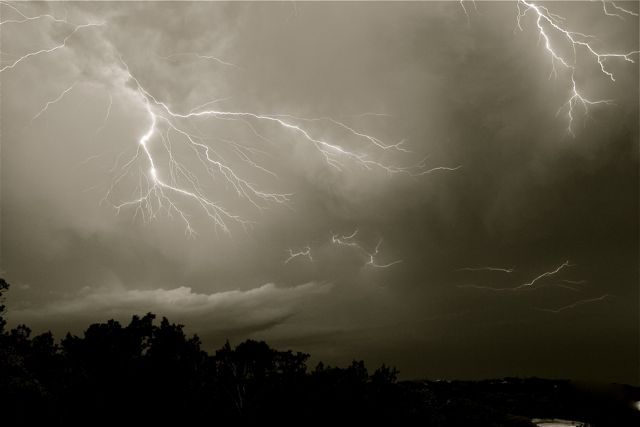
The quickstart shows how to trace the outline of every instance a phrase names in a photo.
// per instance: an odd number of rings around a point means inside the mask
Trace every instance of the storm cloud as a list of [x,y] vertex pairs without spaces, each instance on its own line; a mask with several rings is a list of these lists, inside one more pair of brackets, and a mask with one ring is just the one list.
[[[581,61],[578,82],[590,98],[613,100],[576,113],[572,136],[567,132],[570,79],[561,69],[556,78],[531,14],[522,19],[522,32],[516,26],[517,9],[512,2],[479,2],[468,18],[456,2],[207,3],[17,3],[24,15],[52,14],[75,24],[101,24],[75,33],[63,49],[30,58],[2,74],[2,271],[13,287],[8,295],[9,320],[60,333],[80,330],[89,322],[151,311],[182,323],[203,337],[206,347],[249,337],[311,353],[329,363],[344,363],[354,358],[397,365],[403,376],[466,378],[529,375],[583,378],[638,383],[638,64],[618,59],[606,62],[617,79],[604,78],[597,63]],[[256,208],[238,198],[237,192],[218,178],[202,182],[212,198],[252,221],[250,227],[233,226],[229,235],[216,229],[196,204],[184,204],[196,234],[189,236],[179,216],[158,215],[146,221],[133,208],[117,211],[102,199],[114,180],[114,167],[133,154],[149,125],[149,116],[124,65],[154,97],[180,113],[217,98],[216,108],[262,114],[334,119],[391,145],[401,141],[408,151],[378,150],[328,120],[302,122],[313,134],[390,165],[408,166],[425,159],[424,170],[441,166],[451,168],[413,177],[353,165],[336,170],[294,132],[270,124],[199,120],[190,131],[214,136],[207,142],[261,189],[292,195],[289,203]],[[626,52],[638,49],[638,19],[607,17],[598,3],[567,2],[552,5],[572,29],[596,33],[600,48]],[[69,32],[70,27],[45,18],[21,24],[2,24],[3,65],[24,53],[57,45]],[[253,168],[221,141],[230,139],[250,146],[260,164],[277,176]],[[137,196],[139,164],[133,172],[111,194],[118,201]],[[519,287],[567,262],[568,266],[520,292],[490,290]],[[291,253],[309,248],[312,259],[302,256],[285,263]],[[605,295],[603,299],[556,312],[552,310]],[[357,230],[349,245],[338,245],[333,237],[348,236]],[[378,264],[398,263],[383,269],[367,265],[375,251]],[[40,114],[44,106],[72,86],[67,94]],[[19,15],[3,3],[3,19]],[[482,270],[489,266],[513,271]]]

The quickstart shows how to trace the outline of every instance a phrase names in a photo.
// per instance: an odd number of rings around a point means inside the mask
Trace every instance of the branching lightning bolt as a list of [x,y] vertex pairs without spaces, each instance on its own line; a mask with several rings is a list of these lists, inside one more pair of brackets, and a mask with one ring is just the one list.
[[[233,212],[208,195],[198,175],[173,153],[172,147],[177,143],[183,144],[194,153],[206,173],[213,179],[222,178],[238,197],[261,211],[271,204],[287,204],[292,197],[291,193],[266,191],[247,178],[207,142],[209,138],[194,134],[184,123],[195,126],[195,120],[202,119],[236,121],[247,127],[260,140],[272,142],[260,133],[259,126],[275,125],[300,142],[309,145],[324,161],[326,165],[339,171],[355,166],[368,170],[378,169],[390,174],[405,174],[411,176],[420,176],[439,171],[457,171],[461,166],[443,166],[427,167],[425,159],[414,165],[400,166],[373,159],[368,153],[348,148],[343,144],[318,137],[306,124],[313,122],[327,123],[348,133],[352,139],[362,141],[367,149],[404,153],[408,151],[401,142],[388,144],[347,124],[328,117],[306,118],[283,114],[263,114],[250,111],[223,110],[211,107],[220,100],[209,101],[186,112],[178,112],[151,94],[132,73],[125,62],[121,61],[127,79],[135,83],[136,97],[144,108],[148,122],[133,154],[123,165],[118,166],[120,156],[114,165],[115,176],[103,199],[111,203],[117,211],[130,207],[145,219],[155,218],[161,212],[178,216],[184,223],[188,233],[194,233],[188,214],[181,206],[182,199],[193,201],[212,220],[216,227],[228,233],[230,221],[246,227],[252,225],[251,221]],[[638,51],[623,53],[600,52],[594,47],[592,35],[567,30],[562,18],[545,7],[526,0],[517,0],[517,26],[522,30],[522,20],[530,13],[534,15],[538,34],[544,41],[546,53],[551,57],[553,72],[557,75],[556,67],[561,66],[569,72],[571,82],[570,96],[560,110],[567,109],[568,131],[573,134],[573,124],[576,108],[581,105],[586,112],[590,106],[611,103],[611,100],[593,100],[586,98],[578,87],[576,58],[578,49],[583,51],[598,64],[602,73],[615,82],[614,74],[607,66],[607,61],[615,59],[633,62]],[[81,30],[107,25],[103,22],[75,24],[48,14],[29,16],[6,2],[0,6],[11,8],[20,18],[1,21],[2,25],[19,24],[46,19],[72,27],[65,37],[53,47],[32,51],[18,57],[0,68],[0,72],[9,71],[30,58],[55,52],[66,47],[69,40]],[[220,143],[233,147],[234,152],[243,163],[260,172],[277,178],[276,173],[258,162],[254,157],[258,151],[235,141],[218,138]],[[112,201],[114,190],[122,180],[137,169],[140,173],[135,198],[127,201]],[[387,267],[401,261],[380,265],[375,261],[382,241],[378,242],[373,251],[368,251],[347,238],[334,236],[334,244],[357,246],[369,259],[368,266]],[[193,52],[181,52],[162,57],[168,59],[190,56],[234,67],[238,66],[218,58]],[[552,35],[561,36],[573,49],[573,57],[564,57],[553,46]],[[603,8],[607,15],[637,15],[611,2],[609,3],[616,13],[611,13],[604,1]],[[49,102],[33,117],[34,121],[71,90],[72,86],[57,98]],[[109,106],[101,126],[96,130],[96,134],[101,131],[109,117],[112,101],[111,96]],[[159,149],[169,161],[162,161],[156,153]]]
[[359,231],[357,228],[354,232],[349,235],[340,236],[336,234],[332,235],[331,241],[334,245],[354,248],[366,256],[367,260],[365,265],[376,268],[387,268],[402,262],[402,260],[397,260],[387,263],[381,264],[376,261],[376,258],[379,253],[379,249],[382,243],[382,239],[379,240],[375,247],[373,252],[371,252],[366,249],[360,244],[354,241],[353,240]]
[[10,64],[0,68],[0,73],[14,68],[19,64],[24,61],[30,58],[41,55],[51,53],[66,47],[67,41],[75,34],[82,29],[95,27],[99,27],[105,25],[105,23],[88,23],[86,24],[75,25],[74,29],[66,36],[63,39],[60,43],[50,48],[42,49],[36,51],[30,52],[26,54],[21,56]]
[[[633,12],[623,8],[618,5],[613,1],[601,0],[602,8],[603,6],[603,11],[606,16],[615,17],[619,19],[624,19],[624,14],[633,16],[638,17],[638,13]],[[610,12],[606,5],[610,4],[616,12]],[[619,14],[622,13],[623,15]]]
[[[238,195],[259,210],[265,209],[265,203],[285,204],[290,200],[292,194],[261,191],[254,183],[244,178],[234,169],[200,137],[186,130],[180,122],[199,118],[238,121],[246,125],[259,137],[268,141],[254,128],[256,123],[273,124],[294,134],[301,141],[310,145],[323,158],[327,165],[341,171],[347,167],[348,162],[369,170],[376,168],[391,174],[403,173],[415,176],[435,169],[424,171],[424,162],[408,167],[394,166],[370,159],[368,155],[350,150],[339,144],[315,137],[299,123],[313,121],[327,121],[349,132],[351,136],[382,150],[407,151],[399,144],[387,145],[375,137],[365,134],[331,118],[305,119],[290,115],[271,115],[242,111],[230,111],[206,108],[217,101],[210,101],[185,113],[177,112],[151,94],[131,72],[126,63],[121,61],[128,79],[135,83],[137,95],[144,104],[150,124],[147,131],[139,140],[139,147],[131,159],[121,167],[103,200],[109,200],[114,188],[128,173],[139,158],[145,159],[148,169],[138,187],[139,196],[132,200],[113,204],[117,211],[127,207],[134,207],[146,219],[154,218],[161,211],[177,214],[184,222],[188,233],[195,232],[187,215],[173,198],[177,196],[191,199],[196,202],[222,231],[229,233],[228,221],[233,221],[248,227],[251,222],[227,210],[220,204],[207,197],[195,174],[173,156],[170,133],[175,134],[192,149],[209,175],[213,177],[222,176]],[[276,173],[251,160],[252,149],[232,141],[221,140],[231,145],[242,160],[256,169],[276,177]],[[158,136],[162,139],[165,152],[169,159],[169,171],[161,171],[151,149],[152,140]],[[181,180],[187,187],[177,184]],[[381,267],[372,260],[371,265]],[[162,124],[165,130],[159,129]]]
[[[528,282],[516,286],[508,287],[497,287],[477,285],[473,284],[459,285],[456,287],[463,288],[470,288],[500,292],[507,291],[507,292],[520,291],[530,289],[536,289],[543,286],[537,286],[535,285],[545,278],[547,278],[556,275],[562,270],[572,266],[567,260],[554,269],[543,273],[537,276]],[[567,286],[555,284],[558,286],[565,287]]]
[[380,239],[376,245],[373,253],[368,253],[369,259],[366,265],[377,268],[387,268],[392,266],[404,262],[401,260],[396,260],[388,263],[382,264],[377,263],[375,258],[379,253],[379,248],[384,240]]
[[[465,4],[465,0],[459,0],[459,3],[462,8],[467,20],[467,24],[470,24],[470,17],[467,9]],[[476,2],[475,0],[471,0],[472,3],[477,13],[477,7]]]
[[[258,139],[270,143],[274,142],[260,133],[259,127],[275,126],[287,132],[295,141],[309,145],[329,167],[341,171],[357,166],[367,170],[379,169],[389,174],[402,174],[417,176],[441,170],[454,171],[459,167],[438,166],[427,168],[425,160],[411,166],[398,166],[373,159],[368,153],[350,149],[341,143],[317,137],[306,124],[313,122],[323,122],[345,131],[351,140],[364,142],[366,149],[407,153],[402,141],[394,144],[389,144],[330,117],[304,118],[292,115],[261,114],[249,111],[230,111],[213,108],[221,99],[210,100],[185,112],[174,111],[169,105],[155,97],[132,73],[122,57],[120,63],[124,83],[133,82],[135,87],[132,99],[137,99],[144,108],[148,121],[135,149],[128,159],[120,165],[121,154],[111,169],[115,175],[102,200],[111,204],[118,212],[126,208],[134,208],[134,217],[139,215],[145,221],[155,218],[161,213],[178,217],[183,221],[187,234],[195,233],[188,214],[181,205],[186,199],[194,203],[214,222],[216,228],[229,234],[231,222],[248,228],[253,222],[233,212],[208,195],[201,177],[184,159],[178,157],[173,147],[180,144],[194,154],[205,173],[213,179],[221,179],[241,199],[261,211],[271,204],[287,204],[293,195],[285,192],[272,192],[261,189],[258,184],[244,177],[242,172],[225,158],[208,140],[214,139],[231,149],[242,163],[261,173],[277,178],[277,173],[263,165],[257,159],[264,151],[229,139],[204,137],[193,133],[192,129],[197,127],[196,121],[204,119],[237,122],[249,129]],[[101,23],[72,24],[65,19],[59,19],[51,15],[28,16],[13,6],[1,3],[18,13],[19,19],[1,21],[5,24],[14,23],[18,24],[45,19],[72,27],[61,42],[52,47],[33,51],[13,59],[1,68],[0,72],[9,71],[31,58],[64,49],[70,38],[83,29],[105,25]],[[133,199],[116,202],[114,191],[125,179],[138,170],[138,182]],[[191,52],[180,52],[161,57],[167,60],[190,56],[234,67],[238,66],[217,57]],[[50,106],[58,102],[76,86],[76,82],[51,101],[47,102],[33,118],[32,122],[46,112]],[[101,124],[96,130],[96,135],[102,131],[110,116],[113,99],[110,93],[107,109]],[[377,266],[373,258],[378,250],[370,255],[370,265]],[[126,83],[122,89],[130,90]]]
[[287,264],[294,259],[298,257],[304,257],[308,259],[309,261],[313,262],[313,259],[311,253],[311,249],[308,245],[301,250],[295,252],[291,249],[288,250],[289,257],[284,261],[284,264]]
[[0,21],[0,25],[9,24],[20,24],[25,23],[30,21],[34,21],[46,18],[56,23],[69,24],[69,22],[65,20],[57,18],[49,14],[45,14],[34,16],[28,16],[11,4],[6,2],[0,2],[0,6],[4,6],[9,8],[16,12],[22,19],[9,19]]
[[[557,66],[561,66],[568,71],[571,83],[569,89],[569,96],[567,100],[560,108],[557,114],[565,110],[568,122],[567,131],[574,137],[573,124],[577,106],[582,107],[584,113],[588,115],[589,107],[602,104],[613,104],[612,100],[606,99],[593,100],[586,97],[576,83],[577,65],[577,53],[579,49],[585,52],[587,56],[597,63],[601,72],[614,83],[616,78],[613,73],[607,66],[607,61],[614,59],[623,60],[631,63],[635,63],[633,56],[639,54],[638,50],[621,53],[602,52],[596,49],[593,44],[594,36],[580,32],[570,31],[565,24],[565,18],[550,11],[547,7],[525,0],[517,0],[517,27],[522,31],[522,19],[530,12],[534,14],[538,35],[544,42],[544,47],[551,60],[552,75],[558,77]],[[572,56],[568,57],[561,54],[558,49],[554,47],[552,40],[554,34],[561,37],[571,48]],[[634,13],[623,9],[612,3],[616,10],[634,15]],[[603,7],[606,15],[611,15],[607,10],[604,0]]]

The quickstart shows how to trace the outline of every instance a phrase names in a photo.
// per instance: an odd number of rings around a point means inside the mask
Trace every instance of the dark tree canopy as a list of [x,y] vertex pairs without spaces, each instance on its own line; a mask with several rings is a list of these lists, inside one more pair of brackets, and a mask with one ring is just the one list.
[[9,289],[9,285],[4,279],[0,278],[0,333],[2,333],[6,324],[6,322],[3,317],[6,308],[4,304],[4,293]]
[[[595,397],[576,388],[572,383],[546,380],[512,380],[475,382],[398,382],[396,368],[383,365],[370,373],[363,361],[354,361],[345,368],[327,366],[321,362],[310,371],[307,366],[309,354],[273,349],[263,341],[247,340],[234,347],[228,342],[212,354],[205,352],[197,335],[186,336],[183,325],[173,323],[164,317],[158,322],[154,314],[134,315],[126,326],[115,320],[90,325],[81,336],[68,334],[57,343],[50,331],[33,337],[26,324],[6,330],[4,318],[5,307],[0,304],[0,424],[10,426],[45,425],[163,425],[296,423],[301,424],[384,423],[392,425],[421,424],[432,426],[533,426],[530,420],[535,417],[561,417],[589,420],[594,426],[637,425],[638,414],[625,404],[630,396],[639,401],[638,389],[624,387],[616,389],[616,396],[624,395],[626,400]],[[0,278],[0,301],[9,285]]]

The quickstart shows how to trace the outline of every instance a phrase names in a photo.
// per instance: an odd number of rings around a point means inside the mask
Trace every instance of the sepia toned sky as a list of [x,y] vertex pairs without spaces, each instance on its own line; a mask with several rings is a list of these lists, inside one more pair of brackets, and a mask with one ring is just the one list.
[[[248,338],[263,339],[276,347],[306,351],[329,364],[344,364],[356,359],[396,365],[404,378],[477,378],[511,376],[561,377],[639,383],[638,65],[621,57],[604,60],[614,82],[582,47],[577,48],[574,79],[583,97],[609,102],[574,109],[570,134],[567,104],[572,95],[571,75],[556,60],[555,71],[531,10],[518,27],[516,2],[478,2],[463,9],[458,2],[117,2],[83,3],[2,3],[0,36],[1,240],[1,275],[13,286],[7,296],[9,323],[28,323],[35,331],[80,332],[91,322],[151,311],[187,325],[187,331],[200,335],[207,349]],[[162,120],[148,142],[162,180],[172,176],[167,146],[210,200],[251,223],[245,226],[230,220],[228,233],[215,225],[193,198],[170,193],[194,233],[175,210],[137,210],[135,205],[113,206],[139,198],[150,184],[149,164],[144,154],[135,156],[152,119],[138,86],[175,112],[185,113],[216,99],[202,108],[280,118],[305,129],[308,134],[388,167],[410,168],[395,174],[339,155],[340,167],[333,167],[300,132],[251,116],[232,121],[217,117],[168,118],[201,138],[214,155],[262,192],[291,195],[288,202],[249,203],[218,171],[210,175],[186,139]],[[547,3],[569,29],[598,37],[586,39],[601,52],[623,53],[638,50],[638,16],[608,16],[599,2]],[[551,43],[570,58],[571,48],[554,32]],[[400,150],[380,148],[363,134],[390,146],[404,140]],[[637,3],[616,3],[637,14]],[[168,115],[157,103],[151,113]],[[185,174],[176,183],[189,187]],[[118,175],[131,159],[127,175]]]

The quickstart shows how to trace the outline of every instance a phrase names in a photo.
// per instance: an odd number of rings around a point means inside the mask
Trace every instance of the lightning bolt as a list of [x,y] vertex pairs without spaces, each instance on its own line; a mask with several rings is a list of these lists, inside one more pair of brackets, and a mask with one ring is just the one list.
[[509,274],[514,272],[515,270],[514,268],[510,268],[494,267],[486,266],[488,267],[464,267],[457,270],[460,271],[479,271],[500,272],[507,273]]
[[77,166],[81,166],[86,164],[92,161],[92,160],[96,160],[103,157],[106,154],[104,153],[100,154],[92,155],[86,158],[77,164]]
[[50,48],[41,49],[36,51],[30,52],[21,56],[16,60],[11,63],[0,68],[0,73],[15,68],[17,65],[30,58],[35,57],[40,55],[52,53],[58,50],[65,48],[69,39],[82,29],[104,26],[106,24],[103,22],[99,23],[89,23],[85,24],[75,25],[73,30],[66,36],[63,39],[60,43]]
[[560,307],[556,309],[542,308],[535,308],[536,310],[541,311],[557,314],[563,311],[575,308],[579,306],[604,300],[614,296],[609,294],[605,294],[601,296],[594,298],[580,300],[568,305]]
[[388,263],[381,264],[376,261],[376,258],[379,253],[379,249],[383,241],[381,238],[375,246],[373,253],[366,249],[360,244],[352,240],[355,238],[359,231],[357,228],[354,232],[349,235],[340,236],[336,234],[332,235],[331,241],[334,245],[346,247],[351,247],[362,253],[368,259],[365,265],[376,268],[387,268],[400,263],[404,261],[400,260],[396,260]]
[[[615,59],[635,63],[633,56],[639,53],[638,49],[624,53],[602,52],[595,48],[593,42],[596,38],[592,35],[569,30],[566,26],[565,18],[552,12],[545,6],[526,0],[516,0],[517,14],[516,20],[517,28],[523,31],[522,21],[529,13],[533,14],[538,35],[540,39],[544,41],[544,48],[551,61],[552,75],[558,78],[558,71],[557,67],[561,67],[567,71],[571,82],[568,89],[569,95],[566,102],[559,108],[557,114],[565,110],[568,123],[567,131],[570,135],[575,136],[573,128],[577,108],[581,107],[586,116],[589,112],[589,107],[600,105],[611,105],[614,101],[607,99],[589,99],[578,86],[576,79],[578,70],[577,65],[578,50],[584,52],[593,62],[598,64],[601,73],[613,82],[616,81],[614,74],[607,66],[608,61]],[[571,49],[572,55],[563,55],[555,46],[552,40],[554,35],[565,41]],[[611,1],[616,10],[635,15],[634,13],[618,7]],[[606,15],[612,15],[607,11],[606,4],[603,0],[603,7]]]
[[367,140],[375,146],[383,150],[396,150],[410,153],[410,151],[402,147],[405,141],[402,140],[395,144],[387,144],[375,137],[363,133],[356,130],[342,122],[341,122],[329,117],[311,118],[313,119],[306,118],[302,118],[286,114],[280,114],[272,116],[274,117],[286,118],[293,119],[297,121],[312,122],[326,121],[331,123],[346,130],[350,133],[366,140]]
[[106,111],[106,113],[101,125],[96,129],[95,135],[98,135],[104,128],[110,116],[111,111],[113,103],[113,98],[111,94],[109,94],[109,102]]
[[67,94],[76,86],[77,82],[67,88],[63,91],[54,99],[50,101],[47,101],[45,105],[43,107],[38,113],[34,115],[30,121],[31,124],[43,114],[46,112],[51,105],[55,104],[63,99],[66,94]]
[[[115,174],[100,203],[109,203],[119,214],[123,209],[132,208],[135,217],[140,216],[145,222],[156,218],[162,213],[180,218],[185,226],[185,232],[191,235],[195,233],[189,214],[182,205],[188,202],[195,203],[215,225],[215,229],[230,233],[230,223],[236,223],[247,229],[254,222],[233,212],[208,194],[207,185],[201,182],[203,172],[214,180],[220,179],[241,199],[261,212],[272,204],[281,205],[288,204],[293,194],[263,190],[256,182],[246,178],[244,173],[224,158],[221,151],[209,143],[210,138],[194,133],[192,129],[197,127],[197,121],[206,119],[237,122],[249,129],[259,140],[269,143],[274,141],[261,134],[259,127],[276,126],[298,143],[303,143],[313,148],[327,166],[341,172],[356,166],[366,170],[381,170],[390,175],[401,174],[416,176],[438,171],[456,171],[459,167],[438,166],[427,168],[425,160],[410,166],[393,165],[373,159],[367,151],[371,149],[401,153],[409,153],[402,142],[387,144],[375,137],[330,117],[306,118],[283,114],[262,114],[249,111],[232,111],[212,108],[223,99],[210,100],[185,112],[176,111],[145,88],[120,55],[120,82],[116,78],[113,83],[120,83],[125,91],[133,92],[131,98],[145,110],[147,119],[146,130],[138,139],[135,149],[121,165],[120,160],[125,154],[119,155],[110,171]],[[50,15],[28,16],[13,6],[2,3],[16,12],[20,19],[1,21],[5,24],[18,23],[47,19],[73,27],[60,42],[52,47],[28,52],[0,68],[0,72],[7,72],[33,57],[53,53],[67,47],[67,42],[80,31],[88,28],[106,25],[106,23],[88,23],[77,25]],[[242,163],[259,172],[277,178],[277,174],[256,160],[258,156],[266,155],[265,151],[229,139],[213,138],[230,149]],[[317,137],[312,130],[305,126],[311,123],[320,123],[342,129],[352,141],[362,141],[364,151],[351,149],[342,143]],[[114,191],[138,171],[134,198],[122,200]],[[217,57],[193,52],[182,52],[160,57],[168,60],[191,56],[238,68],[238,66]],[[203,171],[196,171],[172,148],[178,145],[189,149],[196,158]],[[31,120],[32,123],[74,88],[78,81],[42,107]],[[96,135],[102,131],[110,116],[113,100],[109,93],[109,102],[102,123],[96,130]],[[374,260],[380,245],[370,254],[370,266],[380,266]],[[134,83],[134,89],[128,86],[129,81]]]
[[[428,169],[417,172],[413,172],[401,171],[402,172],[408,173],[410,175],[415,177],[430,174],[434,172],[443,171],[456,171],[462,168],[462,164],[454,167],[440,166],[433,167]],[[425,163],[422,163],[417,166],[421,167],[425,167]]]
[[[166,207],[171,211],[178,213],[185,223],[189,232],[194,231],[186,216],[171,199],[167,193],[188,197],[196,201],[223,231],[229,231],[226,221],[230,219],[247,226],[249,222],[236,215],[231,214],[221,206],[206,197],[195,177],[173,158],[170,148],[166,146],[171,163],[191,185],[189,190],[167,182],[160,176],[154,158],[148,145],[156,132],[159,121],[165,122],[169,129],[179,134],[195,150],[203,165],[212,176],[216,172],[222,175],[235,190],[238,196],[247,200],[258,209],[264,208],[260,202],[284,203],[290,200],[290,194],[264,192],[242,177],[216,155],[210,147],[200,142],[198,138],[180,127],[177,121],[181,119],[191,119],[201,117],[217,119],[252,120],[259,122],[270,122],[299,135],[302,139],[316,148],[330,166],[340,169],[343,165],[341,156],[353,161],[368,169],[378,167],[390,173],[402,172],[407,169],[391,167],[369,159],[365,156],[348,150],[338,145],[314,137],[306,130],[300,126],[275,116],[257,114],[250,112],[224,111],[213,109],[200,109],[186,113],[173,112],[168,106],[151,95],[129,71],[129,67],[125,65],[129,78],[136,83],[138,92],[145,104],[151,125],[139,142],[141,148],[134,157],[141,155],[146,158],[149,168],[146,177],[150,184],[140,197],[134,200],[114,205],[118,209],[134,205],[146,212],[148,217],[154,217],[157,210]],[[358,133],[354,133],[371,142],[377,139]],[[244,159],[249,160],[245,153]]]
[[[603,11],[606,16],[615,17],[619,19],[624,20],[624,14],[633,16],[638,17],[638,13],[633,12],[623,8],[619,6],[613,1],[600,0],[603,8]],[[606,5],[610,4],[616,12],[610,12]],[[623,15],[619,14],[620,11]]]
[[289,256],[284,262],[284,264],[287,264],[294,259],[298,257],[305,257],[309,259],[309,261],[313,262],[313,259],[311,253],[311,249],[309,246],[305,246],[301,251],[294,252],[292,249],[288,249]]
[[558,273],[563,269],[571,266],[568,261],[563,262],[563,263],[553,270],[545,272],[535,277],[535,278],[528,282],[518,286],[516,289],[526,287],[530,287],[534,285],[535,283],[544,278],[552,276]]
[[580,285],[585,284],[588,282],[585,280],[562,280],[562,282],[563,282],[574,285]]
[[[469,288],[501,292],[505,291],[509,292],[520,291],[530,289],[537,289],[543,286],[536,286],[536,284],[545,278],[553,276],[557,274],[562,270],[568,267],[572,266],[567,260],[554,269],[543,273],[537,276],[528,282],[516,286],[508,287],[496,287],[477,285],[473,284],[459,285],[456,287],[463,288]],[[555,284],[556,286],[565,287],[567,286]],[[501,270],[507,272],[509,270]]]
[[4,6],[9,8],[16,12],[22,19],[9,19],[0,21],[0,26],[6,24],[20,24],[25,23],[30,21],[34,21],[46,18],[56,23],[69,24],[69,22],[65,20],[57,18],[49,14],[45,14],[34,16],[28,16],[11,4],[4,2],[0,2],[0,6]]
[[[385,152],[408,153],[403,141],[388,144],[375,137],[330,117],[308,118],[284,114],[266,114],[249,111],[225,110],[211,107],[220,99],[209,101],[186,112],[179,112],[154,96],[131,72],[128,65],[121,59],[122,72],[126,81],[134,83],[134,96],[146,113],[147,121],[146,130],[140,138],[132,156],[120,167],[120,155],[112,168],[116,173],[102,201],[110,203],[118,212],[126,208],[131,208],[146,221],[155,218],[161,213],[176,215],[184,222],[186,233],[194,233],[189,214],[180,206],[187,201],[194,203],[210,218],[218,229],[230,234],[230,223],[236,223],[245,228],[250,227],[254,222],[235,213],[208,194],[206,185],[201,182],[201,177],[171,148],[177,144],[187,148],[195,155],[204,171],[212,179],[221,179],[241,199],[261,211],[272,205],[286,205],[291,199],[292,193],[266,191],[244,176],[242,172],[226,160],[219,150],[208,142],[211,138],[195,134],[192,130],[200,119],[238,122],[250,129],[259,141],[274,142],[259,132],[260,127],[276,126],[296,140],[311,147],[327,166],[341,172],[354,166],[367,170],[379,170],[391,175],[401,174],[419,176],[441,171],[457,171],[461,166],[443,166],[427,167],[426,158],[416,164],[405,166],[375,160],[367,151],[372,149]],[[553,73],[557,76],[557,66],[567,70],[571,81],[569,98],[559,111],[567,110],[568,132],[573,134],[573,123],[576,110],[580,105],[587,113],[589,107],[601,104],[611,104],[612,100],[591,100],[585,96],[578,86],[576,58],[578,49],[598,64],[603,75],[615,81],[614,73],[607,66],[608,61],[616,59],[634,63],[633,57],[638,51],[623,53],[602,52],[594,48],[591,35],[567,30],[563,18],[544,7],[527,0],[517,0],[517,27],[522,30],[522,22],[528,14],[534,15],[537,31],[544,43],[546,52],[551,58]],[[47,14],[34,16],[28,16],[10,4],[0,3],[4,7],[12,9],[20,18],[2,21],[3,25],[12,23],[19,24],[46,19],[72,27],[62,40],[54,46],[29,52],[1,67],[0,72],[9,71],[30,58],[53,53],[66,47],[69,40],[82,30],[103,26],[105,22],[74,24]],[[218,142],[230,147],[241,162],[259,172],[277,178],[277,174],[256,160],[259,150],[228,139],[216,138]],[[325,123],[346,132],[352,139],[362,142],[364,151],[351,149],[342,143],[321,138],[308,127],[308,123]],[[113,201],[115,188],[137,170],[138,182],[133,199]],[[334,235],[333,243],[341,245],[357,245],[369,260],[366,265],[383,268],[398,263],[379,264],[375,261],[382,241],[378,242],[373,251],[368,251],[355,242]],[[191,56],[199,59],[212,61],[228,66],[238,67],[217,57],[193,52],[182,52],[168,55],[162,58],[171,59]],[[572,48],[574,56],[563,56],[554,46],[552,39],[554,35],[563,38]],[[31,121],[39,117],[71,90],[72,86],[57,98],[46,103]],[[616,14],[635,15],[611,2]],[[112,103],[111,99],[102,125],[95,132],[100,132],[108,119]],[[602,5],[607,15],[611,15],[606,3]]]
[[[459,3],[461,7],[462,8],[467,20],[467,24],[470,25],[470,17],[467,9],[465,4],[465,0],[459,0]],[[471,0],[472,3],[477,13],[477,7],[476,2],[475,0]]]
[[[346,124],[330,118],[307,119],[291,115],[271,115],[242,111],[231,111],[205,108],[219,100],[210,101],[185,113],[177,112],[151,94],[131,72],[128,65],[121,59],[126,79],[135,83],[137,97],[144,103],[150,125],[147,132],[140,138],[137,151],[119,170],[102,201],[109,201],[115,187],[130,171],[133,165],[140,159],[144,159],[148,165],[138,186],[138,196],[132,200],[112,204],[118,212],[124,207],[135,207],[136,215],[140,213],[144,220],[155,218],[160,211],[170,214],[177,214],[183,221],[189,234],[194,232],[188,216],[180,207],[175,197],[186,198],[196,202],[213,221],[217,228],[229,234],[228,222],[233,221],[245,227],[253,223],[233,213],[207,196],[196,175],[174,157],[170,133],[175,134],[192,149],[209,175],[222,176],[238,195],[259,210],[265,209],[265,203],[286,204],[293,194],[269,192],[258,189],[257,185],[244,178],[234,169],[200,137],[186,130],[180,122],[201,118],[206,119],[239,121],[249,127],[256,135],[266,140],[255,128],[255,124],[272,124],[292,133],[301,141],[314,148],[328,166],[343,172],[351,163],[368,170],[379,169],[391,174],[406,174],[415,176],[438,169],[424,170],[424,161],[408,167],[389,165],[372,159],[366,154],[350,150],[339,144],[315,137],[300,123],[326,121],[345,130],[352,136],[377,149],[407,152],[400,144],[385,144],[377,138],[354,129]],[[256,163],[250,156],[254,151],[233,141],[221,140],[231,145],[242,161],[261,171],[277,177],[275,173]],[[162,139],[169,162],[169,171],[162,171],[150,146],[158,135]],[[387,267],[371,261],[372,266]],[[161,124],[166,129],[160,130]]]
[[369,258],[369,260],[366,265],[377,268],[387,268],[392,266],[404,262],[401,260],[396,260],[388,263],[382,264],[377,263],[375,259],[375,258],[379,253],[379,248],[381,245],[383,240],[381,238],[376,245],[374,249],[374,252],[368,254]]
[[242,69],[242,67],[232,63],[223,60],[215,56],[207,55],[203,55],[196,52],[182,52],[178,53],[175,53],[167,55],[156,55],[157,57],[162,59],[169,60],[176,58],[185,57],[194,57],[201,60],[205,60],[212,61],[225,66],[232,67],[239,69]]

